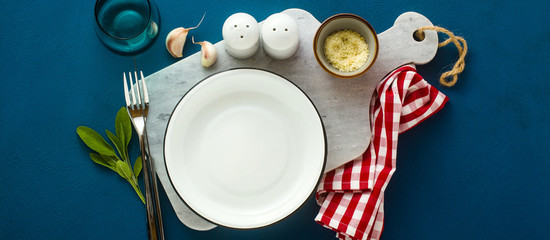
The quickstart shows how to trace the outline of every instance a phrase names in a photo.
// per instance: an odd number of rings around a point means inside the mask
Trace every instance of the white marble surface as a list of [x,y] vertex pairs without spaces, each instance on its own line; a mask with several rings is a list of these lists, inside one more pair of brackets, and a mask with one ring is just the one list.
[[426,38],[421,42],[414,41],[412,34],[419,27],[433,24],[428,19],[418,13],[408,12],[398,17],[393,27],[378,35],[380,47],[378,59],[373,67],[364,75],[354,79],[338,79],[324,72],[315,60],[312,47],[313,37],[320,22],[308,12],[300,9],[288,9],[283,12],[294,18],[300,31],[300,43],[297,52],[291,58],[284,60],[276,60],[268,56],[262,48],[252,57],[245,59],[235,59],[225,52],[223,40],[215,44],[219,54],[217,63],[207,70],[200,65],[200,52],[179,61],[168,67],[147,77],[151,106],[147,124],[151,153],[158,176],[177,215],[183,224],[195,230],[209,230],[216,226],[193,213],[178,196],[171,184],[164,165],[163,149],[164,133],[172,111],[184,94],[198,82],[208,76],[223,70],[242,67],[251,67],[269,70],[287,78],[301,88],[314,102],[323,120],[327,136],[327,155],[326,172],[360,156],[366,149],[370,140],[369,103],[373,90],[379,80],[392,70],[404,64],[412,63],[421,64],[429,62],[436,54],[438,41],[436,32],[426,32]]

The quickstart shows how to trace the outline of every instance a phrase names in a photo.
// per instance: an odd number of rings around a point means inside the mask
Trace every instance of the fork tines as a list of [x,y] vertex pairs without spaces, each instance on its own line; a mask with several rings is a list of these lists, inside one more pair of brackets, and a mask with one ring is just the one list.
[[[129,92],[127,79],[126,77],[126,73],[123,73],[124,85],[124,89],[126,104],[128,108],[136,109],[140,109],[148,105],[149,101],[147,88],[142,71],[140,73],[141,80],[138,80],[137,70],[136,72],[135,70],[134,75],[135,82],[133,81],[131,72],[128,73],[130,84],[130,90]],[[130,102],[130,91],[132,97]],[[134,83],[137,86],[134,89]],[[142,101],[143,98],[143,103]]]

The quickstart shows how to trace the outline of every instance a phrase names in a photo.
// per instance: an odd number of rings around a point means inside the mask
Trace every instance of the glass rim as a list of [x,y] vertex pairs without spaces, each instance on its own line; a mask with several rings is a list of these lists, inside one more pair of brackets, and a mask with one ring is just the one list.
[[94,15],[97,26],[101,29],[101,31],[110,37],[119,40],[127,40],[132,39],[139,36],[140,35],[145,31],[150,24],[152,16],[152,4],[150,0],[146,0],[148,8],[148,16],[147,23],[144,27],[137,35],[130,37],[122,38],[124,37],[118,37],[111,34],[106,31],[100,23],[98,19],[99,7],[99,2],[103,1],[104,2],[109,1],[107,0],[96,0],[95,6],[94,9]]

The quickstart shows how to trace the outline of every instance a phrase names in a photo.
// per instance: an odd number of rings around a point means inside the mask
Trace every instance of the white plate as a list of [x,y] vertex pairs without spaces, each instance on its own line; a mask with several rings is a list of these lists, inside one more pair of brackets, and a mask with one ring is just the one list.
[[326,154],[326,141],[324,129],[319,115],[309,98],[296,86],[287,80],[273,73],[256,69],[233,69],[210,76],[199,83],[184,96],[173,111],[166,130],[164,148],[165,163],[170,180],[176,191],[182,199],[191,209],[204,218],[216,224],[228,227],[244,229],[262,227],[276,222],[291,214],[301,206],[314,191],[323,171]]

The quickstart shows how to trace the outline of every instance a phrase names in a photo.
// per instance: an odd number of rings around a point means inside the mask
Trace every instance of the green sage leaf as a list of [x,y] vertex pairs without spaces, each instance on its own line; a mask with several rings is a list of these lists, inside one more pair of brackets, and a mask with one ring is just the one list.
[[120,160],[116,162],[116,169],[120,176],[129,181],[131,181],[133,173],[131,168],[130,167],[126,162]]
[[134,167],[133,168],[134,174],[136,177],[136,179],[139,175],[142,169],[142,160],[141,156],[139,156],[134,163]]
[[122,143],[120,139],[118,137],[108,130],[106,130],[106,133],[111,142],[114,144],[121,158],[124,159],[125,157],[124,149],[126,148]]
[[116,172],[116,162],[111,158],[107,156],[101,156],[100,154],[94,153],[90,153],[90,157],[92,160],[94,162],[98,164],[106,167]]
[[[125,159],[129,159],[128,152],[128,145],[129,145],[126,141],[126,135],[122,127],[120,127],[119,133],[116,134],[121,137],[118,138],[123,146],[124,157]],[[119,134],[121,135],[118,135]],[[130,136],[131,138],[131,135]]]
[[108,130],[105,130],[108,137],[120,155],[117,155],[114,148],[98,133],[89,127],[81,126],[77,127],[77,133],[83,142],[90,148],[95,151],[89,154],[93,162],[108,168],[118,173],[119,175],[130,183],[143,203],[145,203],[144,197],[138,183],[138,176],[142,169],[142,162],[140,156],[134,163],[133,169],[129,158],[128,149],[132,134],[132,122],[124,106],[117,113],[115,120],[115,134],[114,134]]
[[108,156],[115,156],[116,154],[113,147],[107,143],[101,135],[94,130],[88,127],[83,126],[79,126],[77,129],[77,133],[82,140],[88,147],[97,152],[100,154]]
[[116,116],[115,123],[115,132],[118,137],[124,145],[126,147],[127,147],[131,139],[132,133],[132,124],[126,108],[122,107],[118,112]]

